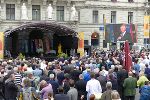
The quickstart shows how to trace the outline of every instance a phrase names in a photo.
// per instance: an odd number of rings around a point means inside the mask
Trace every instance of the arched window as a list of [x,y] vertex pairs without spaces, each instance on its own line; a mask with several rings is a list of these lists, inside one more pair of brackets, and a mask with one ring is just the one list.
[[93,32],[95,33],[92,33],[91,38],[91,45],[94,46],[98,46],[99,44],[99,34],[97,32]]

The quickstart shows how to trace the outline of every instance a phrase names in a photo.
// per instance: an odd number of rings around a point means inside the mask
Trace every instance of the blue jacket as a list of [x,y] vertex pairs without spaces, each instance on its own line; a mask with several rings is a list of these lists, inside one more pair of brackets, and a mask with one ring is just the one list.
[[146,85],[144,85],[144,86],[140,88],[140,100],[150,100],[150,86]]

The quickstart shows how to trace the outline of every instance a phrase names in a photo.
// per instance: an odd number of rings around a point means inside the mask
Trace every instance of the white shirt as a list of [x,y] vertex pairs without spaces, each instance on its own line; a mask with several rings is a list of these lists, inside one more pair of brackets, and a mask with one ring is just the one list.
[[100,93],[102,93],[102,89],[99,81],[95,79],[92,79],[88,81],[86,87],[86,91],[88,92],[88,96],[89,98],[91,94]]

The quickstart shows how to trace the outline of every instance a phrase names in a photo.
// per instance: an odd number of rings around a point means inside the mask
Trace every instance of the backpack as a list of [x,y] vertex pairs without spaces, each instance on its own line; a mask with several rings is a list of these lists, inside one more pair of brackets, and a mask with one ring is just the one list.
[[26,88],[21,89],[23,90],[23,100],[33,100],[32,95],[32,89],[31,91],[32,87],[30,87],[28,88],[24,89]]

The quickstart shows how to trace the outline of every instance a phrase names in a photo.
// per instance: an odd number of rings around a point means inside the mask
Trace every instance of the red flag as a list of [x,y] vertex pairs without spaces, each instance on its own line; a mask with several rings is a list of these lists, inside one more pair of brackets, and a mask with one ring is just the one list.
[[132,59],[130,53],[130,48],[128,40],[126,40],[124,44],[124,54],[125,52],[124,56],[125,54],[124,61],[124,68],[129,72],[131,69],[132,63]]

